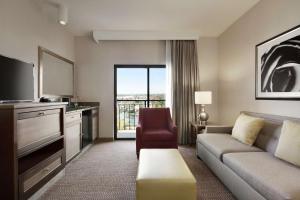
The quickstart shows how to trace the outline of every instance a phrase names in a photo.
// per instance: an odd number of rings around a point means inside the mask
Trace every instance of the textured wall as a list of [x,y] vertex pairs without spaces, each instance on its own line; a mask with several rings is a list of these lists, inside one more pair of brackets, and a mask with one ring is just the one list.
[[113,138],[114,112],[114,64],[165,64],[165,41],[101,41],[98,45],[94,41],[87,37],[75,37],[75,49],[77,72],[77,81],[79,100],[82,101],[96,101],[101,103],[100,110],[100,137],[105,138]]
[[35,80],[35,96],[37,99],[37,84],[38,80],[37,76],[38,62],[38,46],[44,47],[56,53],[69,59],[74,60],[74,36],[65,30],[65,27],[61,26],[54,20],[49,19],[41,12],[41,8],[33,0],[1,0],[0,7],[0,54],[6,56],[18,59],[27,62],[34,63],[35,67],[35,72],[34,76]]
[[206,106],[206,110],[210,117],[209,116],[209,121],[213,123],[218,123],[219,118],[218,111],[218,43],[217,38],[199,38],[198,43],[198,58],[199,62],[200,84],[200,89],[203,90],[212,91],[212,104]]
[[244,110],[289,116],[300,117],[300,101],[295,101],[255,100],[255,45],[266,40],[299,24],[300,14],[299,10],[300,4],[300,0],[262,0],[254,7],[243,16],[218,38],[219,46],[219,114],[221,122],[232,124],[240,111]]

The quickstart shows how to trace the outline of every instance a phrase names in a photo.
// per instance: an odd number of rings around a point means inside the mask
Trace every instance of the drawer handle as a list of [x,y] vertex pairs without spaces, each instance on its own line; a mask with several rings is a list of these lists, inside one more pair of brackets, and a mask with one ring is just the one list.
[[38,115],[41,116],[45,115],[45,112],[39,112]]

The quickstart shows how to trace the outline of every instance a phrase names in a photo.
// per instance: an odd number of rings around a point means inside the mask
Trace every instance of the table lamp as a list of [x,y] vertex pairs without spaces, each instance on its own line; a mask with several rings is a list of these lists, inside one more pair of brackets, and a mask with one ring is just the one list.
[[205,112],[205,105],[207,104],[211,104],[212,102],[212,92],[210,91],[195,91],[195,104],[200,104],[201,106],[201,108],[200,112],[198,116],[198,120],[200,120],[200,124],[202,125],[206,125],[209,117],[208,113]]

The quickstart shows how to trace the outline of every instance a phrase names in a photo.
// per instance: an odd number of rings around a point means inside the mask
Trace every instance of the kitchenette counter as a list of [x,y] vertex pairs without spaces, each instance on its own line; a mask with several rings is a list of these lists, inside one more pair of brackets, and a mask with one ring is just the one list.
[[78,102],[78,106],[66,106],[66,112],[67,114],[73,112],[80,112],[88,110],[97,109],[99,109],[100,103],[96,102]]
[[99,103],[93,102],[78,102],[76,106],[66,107],[65,119],[66,135],[66,158],[67,162],[68,162],[78,155],[81,151],[83,149],[91,144],[98,138],[99,134]]

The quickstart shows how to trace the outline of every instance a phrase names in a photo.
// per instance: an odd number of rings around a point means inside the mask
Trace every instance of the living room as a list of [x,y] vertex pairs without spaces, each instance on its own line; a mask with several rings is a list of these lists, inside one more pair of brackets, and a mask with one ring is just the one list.
[[[0,129],[3,134],[0,151],[3,166],[0,171],[0,199],[300,199],[299,138],[300,98],[298,77],[299,57],[299,0],[264,0],[182,1],[162,0],[158,1],[116,0],[111,1],[99,0],[76,1],[70,0],[0,0],[0,64],[2,69],[0,93]],[[153,125],[162,125],[163,116],[174,123],[170,127],[170,132],[177,132],[174,141],[164,145],[162,140],[154,142],[149,139],[143,144],[144,127],[139,127],[139,122],[144,120]],[[245,128],[244,120],[253,120],[256,132],[249,143],[245,135],[235,135],[236,131]],[[22,65],[30,70],[20,76],[9,76],[14,72],[13,68]],[[142,114],[143,107],[151,107],[167,113],[153,114]],[[49,62],[60,63],[55,66],[64,66],[66,70],[47,68]],[[158,184],[146,185],[149,177],[156,180]],[[280,136],[289,134],[294,136],[282,142]],[[122,70],[131,75],[121,80]],[[179,166],[170,169],[167,161]],[[179,179],[179,175],[185,177],[189,184]],[[179,150],[164,154],[166,149]],[[153,149],[163,149],[156,155]],[[253,162],[258,168],[244,163]],[[280,45],[287,46],[288,50],[282,50]],[[172,181],[176,182],[177,186],[172,186]],[[31,143],[29,137],[36,140]],[[168,175],[173,176],[170,181]]]

